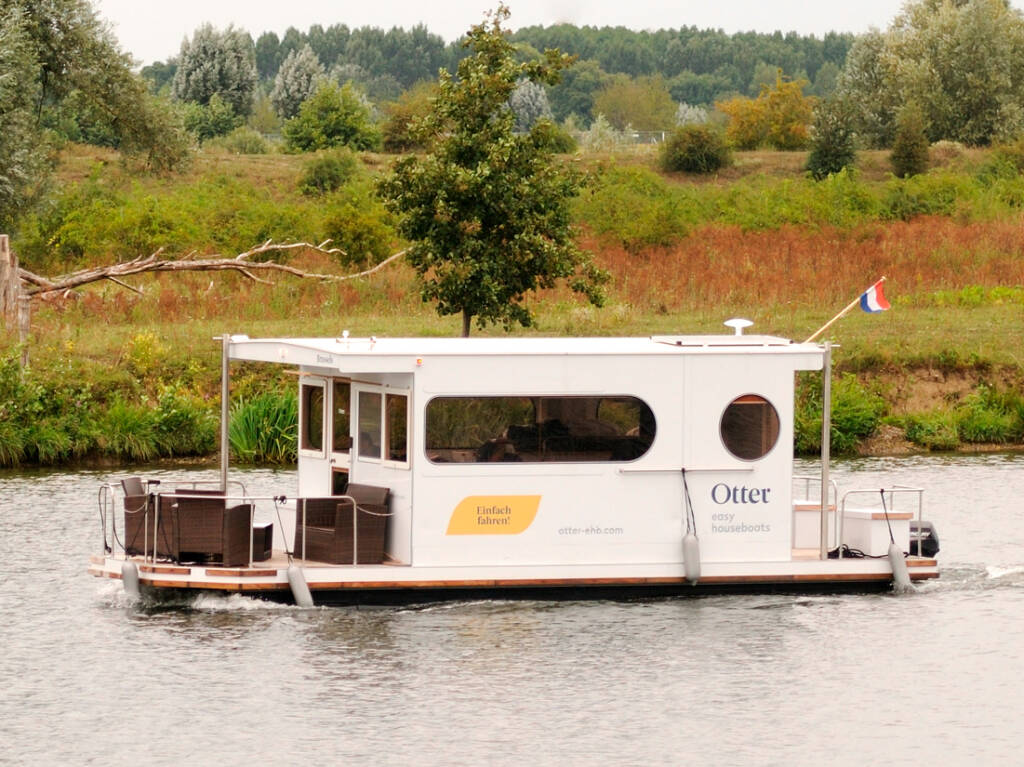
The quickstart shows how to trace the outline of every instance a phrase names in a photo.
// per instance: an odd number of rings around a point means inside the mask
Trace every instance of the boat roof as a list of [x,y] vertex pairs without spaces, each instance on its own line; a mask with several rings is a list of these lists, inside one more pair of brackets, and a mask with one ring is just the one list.
[[419,338],[355,337],[315,338],[252,338],[242,335],[230,336],[230,359],[305,365],[332,365],[339,359],[359,357],[416,359],[443,356],[633,356],[699,354],[794,354],[820,356],[825,347],[816,343],[797,343],[785,338],[766,335],[727,335],[723,334],[633,337],[479,337],[472,338],[434,337]]

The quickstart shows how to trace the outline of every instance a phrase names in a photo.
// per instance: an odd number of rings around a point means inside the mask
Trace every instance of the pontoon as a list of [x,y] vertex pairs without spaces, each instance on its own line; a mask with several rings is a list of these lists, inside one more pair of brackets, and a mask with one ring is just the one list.
[[[212,487],[126,476],[103,484],[99,497],[104,549],[89,561],[92,575],[124,580],[126,590],[147,596],[175,590],[235,592],[303,604],[415,602],[486,596],[546,598],[685,594],[720,590],[888,588],[938,576],[936,532],[922,517],[923,492],[911,487],[840,491],[829,472],[831,346],[744,333],[741,321],[732,335],[587,338],[262,338],[224,336],[220,481]],[[231,361],[286,365],[298,375],[298,485],[267,496],[253,496],[229,474],[227,438]],[[812,477],[794,476],[794,394],[800,371],[820,371],[823,377],[821,472]]]

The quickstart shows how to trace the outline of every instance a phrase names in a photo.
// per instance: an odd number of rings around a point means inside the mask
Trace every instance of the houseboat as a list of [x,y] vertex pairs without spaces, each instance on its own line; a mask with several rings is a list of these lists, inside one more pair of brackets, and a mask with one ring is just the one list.
[[[903,487],[840,490],[829,474],[828,439],[824,439],[820,475],[794,476],[794,396],[798,372],[819,371],[823,377],[822,434],[829,434],[831,346],[743,332],[747,321],[730,321],[733,332],[721,335],[620,338],[386,338],[253,338],[237,335],[223,337],[221,473],[213,487],[121,476],[104,484],[99,493],[103,549],[90,559],[90,574],[123,580],[126,592],[147,596],[170,590],[233,592],[303,604],[414,602],[483,597],[571,598],[668,595],[727,590],[912,588],[913,581],[938,577],[936,531],[922,518],[922,489]],[[229,474],[227,443],[231,362],[285,365],[298,376],[298,485],[268,496],[253,496]]]

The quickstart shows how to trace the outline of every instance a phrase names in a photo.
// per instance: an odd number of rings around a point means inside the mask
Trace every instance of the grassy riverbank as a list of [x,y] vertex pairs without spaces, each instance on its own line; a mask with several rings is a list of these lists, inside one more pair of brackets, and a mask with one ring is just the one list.
[[[597,309],[578,303],[568,291],[551,290],[533,299],[536,327],[515,332],[548,335],[640,335],[721,331],[724,318],[746,315],[758,330],[802,340],[883,273],[893,310],[878,316],[851,314],[832,329],[837,370],[836,451],[962,448],[979,444],[1021,447],[1024,442],[1024,177],[999,153],[973,150],[940,160],[929,175],[904,182],[885,175],[883,154],[863,153],[859,173],[817,184],[802,177],[799,153],[740,153],[737,165],[713,180],[656,174],[650,154],[581,159],[594,179],[577,207],[582,242],[614,277],[607,307]],[[399,263],[370,278],[332,285],[281,277],[270,287],[234,274],[162,274],[132,278],[141,295],[108,282],[34,306],[29,372],[18,372],[16,338],[6,335],[0,348],[0,465],[108,459],[120,461],[209,454],[215,449],[220,347],[211,338],[223,332],[263,335],[458,335],[458,318],[439,318],[417,295],[411,270]],[[266,239],[318,241],[339,234],[351,256],[338,263],[322,255],[300,252],[291,262],[308,270],[349,273],[399,247],[387,217],[371,198],[372,181],[388,158],[365,155],[350,180],[326,196],[303,195],[298,188],[308,158],[203,154],[187,176],[170,179],[129,177],[111,155],[72,147],[65,155],[57,201],[12,240],[26,267],[47,275],[155,251],[234,254]],[[292,392],[294,379],[274,371],[240,368],[234,372],[234,398],[250,404],[261,391]],[[797,447],[815,450],[812,384],[802,385]],[[287,460],[288,425],[278,421],[267,453]],[[244,421],[257,430],[275,415],[264,400]],[[237,434],[238,451],[262,460],[252,434]]]

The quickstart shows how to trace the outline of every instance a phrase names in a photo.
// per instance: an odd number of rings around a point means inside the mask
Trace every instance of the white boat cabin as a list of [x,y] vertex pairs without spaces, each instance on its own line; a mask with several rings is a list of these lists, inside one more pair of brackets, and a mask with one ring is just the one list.
[[794,544],[793,483],[793,420],[795,373],[822,369],[824,347],[767,335],[627,338],[329,339],[230,339],[229,358],[289,365],[299,370],[299,497],[341,495],[349,482],[388,487],[391,511],[384,550],[388,562],[419,566],[681,563],[681,532],[687,525],[684,470],[703,562],[789,562]]

